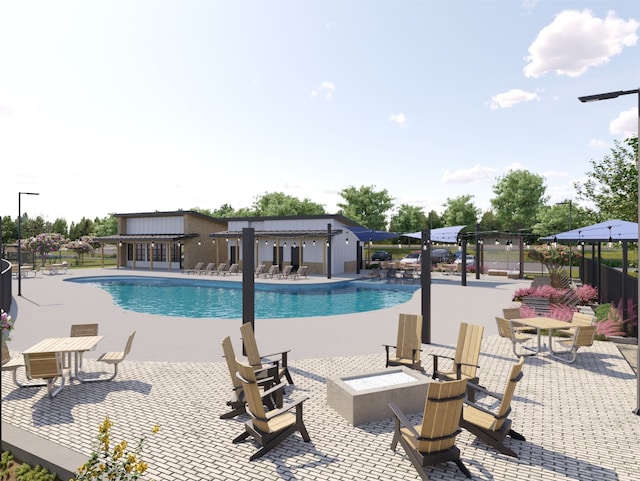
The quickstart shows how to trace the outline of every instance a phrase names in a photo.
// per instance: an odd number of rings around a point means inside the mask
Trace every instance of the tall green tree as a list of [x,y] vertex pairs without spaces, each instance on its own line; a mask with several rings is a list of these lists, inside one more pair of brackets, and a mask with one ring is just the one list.
[[60,234],[64,236],[68,236],[68,227],[67,222],[65,219],[61,218],[57,218],[53,223],[50,230],[51,232]]
[[489,210],[484,212],[480,221],[480,231],[483,232],[496,231],[501,229],[500,223],[492,210]]
[[406,204],[402,204],[398,209],[398,212],[392,216],[390,223],[389,230],[393,232],[402,233],[407,233],[414,232],[424,229],[428,224],[427,218],[422,208]]
[[252,206],[253,215],[266,217],[273,216],[290,216],[313,215],[321,215],[326,213],[323,205],[315,203],[307,198],[301,200],[295,197],[279,192],[272,192],[270,193],[265,193],[256,197]]
[[638,187],[637,183],[638,173],[637,159],[638,151],[638,137],[625,139],[624,144],[618,140],[614,141],[615,146],[611,149],[611,153],[599,161],[591,160],[592,171],[587,173],[589,179],[584,184],[577,182],[573,184],[580,198],[593,202],[603,220],[612,219],[618,219],[633,222],[638,222]]
[[393,197],[391,197],[386,189],[379,191],[376,190],[375,186],[362,186],[356,189],[353,185],[341,190],[340,195],[345,201],[337,204],[341,209],[340,213],[346,217],[355,221],[366,227],[376,230],[385,230],[387,225],[387,214],[393,206]]
[[212,217],[221,218],[225,218],[232,217],[236,215],[235,211],[231,205],[227,203],[225,203],[213,211],[211,214]]
[[95,218],[93,225],[93,234],[95,237],[99,237],[117,234],[117,221],[116,217],[112,213],[110,215],[101,219],[99,218]]
[[524,170],[515,170],[498,179],[493,188],[495,195],[491,202],[496,218],[500,223],[502,229],[514,232],[520,229],[531,228],[537,220],[538,210],[549,200],[545,195],[546,189],[543,176]]
[[546,236],[552,234],[569,230],[593,224],[600,221],[596,216],[594,212],[577,204],[572,201],[570,213],[569,208],[568,199],[562,203],[541,207],[538,217],[538,221],[532,226],[532,233],[538,236]]
[[72,240],[78,239],[84,236],[88,236],[92,234],[93,230],[93,221],[84,217],[76,224],[72,222],[69,230],[69,238]]
[[444,222],[442,218],[435,210],[431,210],[428,215],[427,217],[427,221],[428,221],[427,225],[432,229],[440,228],[445,226]]
[[452,199],[448,197],[446,201],[443,205],[445,208],[442,217],[446,226],[451,226],[460,225],[471,226],[475,226],[480,215],[480,209],[475,206],[472,201],[473,196],[469,195],[462,195]]

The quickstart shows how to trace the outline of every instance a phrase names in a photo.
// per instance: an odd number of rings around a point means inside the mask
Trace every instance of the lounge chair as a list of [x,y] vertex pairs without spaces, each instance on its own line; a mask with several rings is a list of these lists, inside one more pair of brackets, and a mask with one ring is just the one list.
[[198,270],[196,273],[202,275],[208,275],[212,274],[215,270],[216,268],[216,264],[212,262],[213,263],[208,263],[206,267],[203,269]]
[[[227,405],[231,407],[231,411],[221,415],[219,419],[226,419],[235,417],[242,414],[246,414],[246,397],[244,393],[242,383],[237,375],[238,370],[236,357],[230,337],[228,335],[222,342],[223,351],[233,386],[233,399],[227,401]],[[283,390],[281,387],[273,391],[270,389],[274,384],[276,372],[278,366],[273,365],[265,367],[268,377],[261,378],[259,382],[259,389],[263,402],[270,409],[282,406],[282,394]]]
[[[305,442],[309,442],[310,438],[303,421],[303,403],[307,398],[306,396],[294,402],[284,405],[280,408],[267,411],[263,404],[254,367],[237,361],[238,371],[238,377],[242,383],[247,402],[248,413],[250,418],[245,424],[245,432],[234,439],[232,443],[238,443],[246,439],[250,436],[259,444],[260,449],[249,457],[251,461],[259,458],[279,444],[296,431],[300,433]],[[289,412],[295,409],[295,413]]]
[[197,262],[194,267],[190,269],[184,269],[182,270],[182,274],[194,274],[201,270],[202,270],[203,266],[204,266],[204,262]]
[[[31,380],[36,379],[44,379],[46,382],[48,397],[53,398],[61,391],[65,384],[65,377],[68,371],[64,367],[64,357],[62,352],[42,352],[40,353],[23,353],[27,379]],[[57,380],[60,380],[60,384],[56,386]]]
[[286,266],[285,265],[282,271],[278,276],[279,279],[287,279],[291,274],[293,266],[289,265]]
[[265,266],[264,264],[259,264],[255,269],[255,277],[257,278],[262,274],[264,274]]
[[126,357],[130,352],[132,344],[136,331],[133,331],[130,335],[127,341],[124,351],[118,352],[107,352],[98,357],[97,361],[102,362],[113,365],[114,372],[110,377],[103,379],[93,379],[90,381],[108,381],[112,380],[117,376],[118,372],[118,367],[121,362],[125,360]]
[[238,264],[234,263],[233,265],[232,263],[228,270],[224,271],[223,269],[222,274],[224,275],[228,274],[230,275],[232,274],[237,275],[238,273],[238,268],[239,270]]
[[302,266],[298,266],[300,267],[296,271],[292,273],[292,277],[293,279],[297,279],[303,276],[307,279],[307,274],[308,266],[304,265]]
[[455,445],[455,438],[461,432],[460,427],[461,413],[467,382],[464,378],[463,380],[429,383],[428,386],[422,421],[420,425],[414,426],[398,406],[394,404],[389,404],[395,420],[395,426],[391,449],[395,451],[399,441],[421,479],[426,481],[429,479],[423,468],[452,460],[466,476],[471,478],[471,474],[460,458],[460,451]]
[[20,368],[25,367],[24,359],[22,354],[21,354],[12,358],[5,340],[2,340],[2,361],[1,370],[4,371],[11,372],[14,384],[20,388],[27,387],[41,387],[47,385],[44,383],[26,384],[18,381],[17,376],[17,370]]
[[224,263],[220,263],[217,268],[213,272],[212,270],[212,274],[220,275],[220,274],[224,275],[225,274],[227,270],[227,266],[226,262],[222,262]]
[[[88,323],[86,324],[72,324],[70,330],[70,337],[98,336],[98,323]],[[71,353],[69,351],[67,361],[67,367],[71,366]],[[79,366],[83,365],[82,364],[82,353],[78,353],[79,358],[78,359]]]
[[267,272],[263,273],[264,278],[270,277],[271,278],[272,278],[279,273],[279,266],[276,264],[275,264],[271,266]]
[[[455,354],[453,358],[447,356],[432,354],[433,362],[433,371],[432,378],[447,381],[457,379],[465,379],[472,383],[478,383],[477,371],[483,333],[484,327],[463,322],[460,324],[459,333]],[[449,370],[443,370],[439,368],[438,361],[441,357],[452,360],[453,364]],[[467,394],[473,397],[473,391]]]
[[381,272],[379,268],[374,268],[370,270],[367,277],[370,279],[382,280],[381,279]]
[[[514,355],[518,358],[522,356],[529,356],[537,354],[537,349],[526,346],[523,345],[534,338],[525,334],[530,329],[524,326],[519,326],[516,321],[507,319],[502,317],[495,317],[498,330],[498,334],[502,337],[510,340],[512,344],[512,348]],[[519,343],[523,348],[532,352],[522,353],[517,352],[517,346]]]
[[469,384],[468,388],[500,402],[497,410],[493,411],[474,402],[467,400],[463,409],[461,426],[502,453],[517,458],[517,454],[503,443],[504,439],[508,436],[514,439],[524,441],[525,439],[522,435],[511,429],[512,422],[508,417],[511,411],[510,406],[517,383],[523,376],[522,369],[524,362],[524,357],[520,357],[519,361],[511,367],[504,391],[502,395],[490,392],[476,385]]
[[[405,314],[401,313],[399,316],[397,338],[396,345],[384,345],[386,353],[386,360],[385,367],[394,366],[403,366],[422,371],[420,352],[422,343],[421,339],[423,316],[416,314]],[[390,351],[391,347],[395,349],[395,355],[391,355]]]
[[[258,349],[253,328],[251,323],[244,323],[240,328],[242,339],[248,362],[254,369],[259,370],[263,369],[263,359],[268,361],[266,363],[274,363],[278,365],[278,381],[283,376],[285,376],[290,385],[293,385],[293,381],[288,369],[287,362],[288,351],[284,351],[280,353],[272,354],[265,356],[261,356]],[[279,356],[279,359],[273,361],[269,359],[273,356]]]
[[569,328],[569,331],[562,329],[555,332],[569,332],[571,336],[569,339],[563,339],[555,341],[566,349],[558,351],[550,348],[550,355],[556,359],[570,364],[576,361],[577,355],[577,351],[582,347],[589,347],[593,345],[596,327],[595,325],[580,325]]

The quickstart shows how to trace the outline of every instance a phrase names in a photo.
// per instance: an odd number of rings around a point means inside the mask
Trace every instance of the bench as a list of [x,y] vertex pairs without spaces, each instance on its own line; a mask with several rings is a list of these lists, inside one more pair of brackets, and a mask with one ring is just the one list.
[[[23,278],[29,277],[31,275],[32,277],[36,277],[37,273],[37,271],[33,269],[33,267],[29,265],[23,265],[21,266],[20,267],[20,277]],[[12,265],[12,275],[16,280],[18,277],[18,265]]]
[[508,276],[508,271],[505,269],[488,269],[487,271],[487,275],[492,276]]
[[67,261],[62,263],[50,264],[46,264],[41,267],[42,274],[55,275],[59,273],[62,274],[66,274],[68,269],[68,265]]
[[534,308],[537,314],[550,314],[550,298],[531,296],[524,296],[522,300],[522,304],[528,307]]

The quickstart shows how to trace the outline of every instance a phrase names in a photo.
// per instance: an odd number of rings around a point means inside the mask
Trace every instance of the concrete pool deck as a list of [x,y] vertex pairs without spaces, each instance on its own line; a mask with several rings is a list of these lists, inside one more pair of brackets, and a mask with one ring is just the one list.
[[[142,457],[149,463],[149,477],[159,480],[317,479],[328,480],[415,480],[418,476],[400,447],[395,454],[389,448],[393,427],[391,418],[353,427],[326,404],[326,377],[376,370],[384,366],[384,343],[395,342],[398,312],[420,312],[419,294],[406,304],[378,311],[340,316],[256,321],[256,335],[262,353],[290,349],[290,368],[295,384],[286,391],[290,399],[308,394],[304,416],[312,441],[306,444],[296,434],[263,458],[250,464],[248,457],[256,449],[250,441],[234,446],[230,441],[242,431],[244,419],[220,420],[231,391],[220,343],[228,334],[240,354],[239,320],[204,320],[145,315],[122,310],[112,304],[109,294],[93,286],[63,282],[64,277],[113,274],[168,275],[119,269],[71,270],[67,276],[46,276],[22,281],[22,298],[17,298],[17,327],[12,334],[11,351],[21,351],[43,338],[67,335],[71,323],[98,322],[103,339],[95,351],[85,356],[86,371],[103,369],[94,360],[102,351],[121,350],[131,329],[137,331],[132,350],[115,381],[88,385],[70,384],[54,400],[47,399],[45,389],[15,389],[9,373],[2,374],[2,443],[18,438],[33,440],[61,449],[55,456],[71,471],[89,457],[99,423],[109,414],[114,424],[113,439],[134,442],[157,422],[162,431],[148,440]],[[497,480],[525,479],[556,480],[640,480],[637,450],[640,437],[640,418],[630,413],[636,406],[636,378],[633,370],[613,342],[599,342],[579,353],[577,362],[567,366],[542,355],[528,359],[512,405],[514,428],[527,438],[526,442],[506,441],[520,456],[518,460],[499,454],[464,431],[457,437],[463,460],[476,479]],[[479,375],[483,385],[493,391],[502,391],[509,366],[515,361],[509,342],[496,336],[494,317],[510,304],[512,290],[530,283],[503,279],[492,281],[470,279],[467,287],[459,287],[459,276],[432,285],[432,344],[423,346],[422,363],[430,371],[430,353],[452,353],[461,320],[485,325]],[[432,479],[464,479],[454,464],[426,468]],[[274,338],[287,339],[284,347]],[[308,282],[327,281],[309,278]]]

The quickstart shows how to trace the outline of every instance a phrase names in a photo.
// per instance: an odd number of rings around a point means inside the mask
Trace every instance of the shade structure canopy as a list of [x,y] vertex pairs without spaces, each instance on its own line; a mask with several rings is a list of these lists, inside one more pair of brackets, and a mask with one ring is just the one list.
[[349,230],[353,232],[360,241],[368,242],[369,241],[376,241],[399,237],[403,234],[400,234],[393,232],[382,231],[370,229],[363,227],[349,227]]
[[588,226],[586,226],[544,237],[539,240],[543,241],[574,242],[583,242],[590,243],[626,241],[637,242],[638,238],[638,223],[615,219]]
[[[433,229],[430,230],[430,239],[433,243],[433,241],[446,243],[454,243],[458,242],[458,237],[459,233],[462,229],[466,227],[465,225],[459,225]],[[422,232],[420,231],[418,232],[402,234],[403,236],[408,237],[420,239],[422,238]]]

